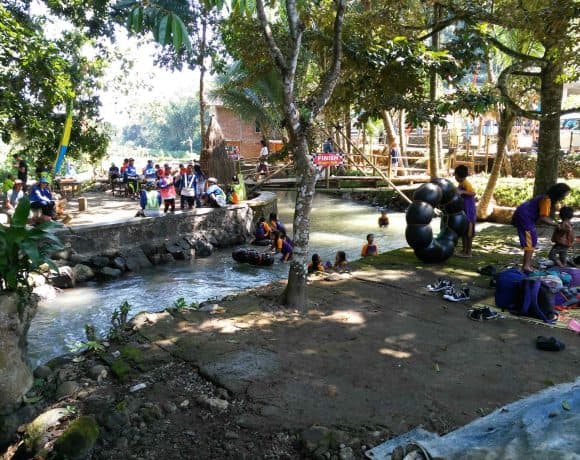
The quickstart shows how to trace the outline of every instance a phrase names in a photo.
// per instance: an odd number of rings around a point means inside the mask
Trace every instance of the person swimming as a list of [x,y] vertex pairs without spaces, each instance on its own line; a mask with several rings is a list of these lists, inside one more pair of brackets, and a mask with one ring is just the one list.
[[380,228],[383,228],[388,226],[389,224],[389,218],[388,218],[386,210],[381,210],[381,215],[378,220],[378,224]]

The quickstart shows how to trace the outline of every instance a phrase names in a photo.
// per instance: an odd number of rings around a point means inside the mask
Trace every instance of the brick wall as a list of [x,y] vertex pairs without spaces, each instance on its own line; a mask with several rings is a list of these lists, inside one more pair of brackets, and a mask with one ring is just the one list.
[[225,140],[228,145],[236,145],[240,147],[240,153],[245,159],[258,158],[261,147],[260,140],[263,138],[261,133],[256,133],[255,123],[243,121],[233,112],[225,107],[216,106],[213,108],[217,120],[222,130]]

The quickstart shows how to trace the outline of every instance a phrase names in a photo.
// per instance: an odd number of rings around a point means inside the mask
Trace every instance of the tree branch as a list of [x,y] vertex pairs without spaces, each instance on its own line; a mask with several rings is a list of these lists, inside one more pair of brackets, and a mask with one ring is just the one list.
[[513,101],[509,94],[508,85],[508,80],[512,73],[516,71],[522,67],[523,63],[517,63],[509,66],[503,70],[498,79],[497,86],[501,93],[505,102],[516,115],[527,118],[541,121],[542,117],[542,113],[539,111],[535,111],[523,109],[522,107]]
[[302,26],[300,23],[299,15],[296,6],[296,0],[286,0],[287,18],[291,38],[292,46],[290,54],[290,60],[287,71],[289,72],[288,79],[291,85],[291,91],[294,92],[294,81],[296,69],[298,64],[298,60],[301,47],[302,31]]
[[565,115],[570,113],[579,112],[580,112],[580,107],[574,107],[574,108],[562,110],[560,113],[560,115]]
[[332,62],[322,81],[318,95],[313,95],[310,99],[309,104],[312,111],[312,119],[316,118],[321,109],[328,102],[340,75],[341,62],[342,58],[342,36],[343,22],[346,5],[346,0],[335,0],[336,6],[336,14],[334,22],[333,49]]
[[516,51],[510,48],[497,39],[491,36],[487,35],[483,35],[483,38],[488,41],[501,51],[506,54],[516,59],[523,61],[531,61],[541,66],[545,65],[546,61],[545,59],[533,56]]
[[536,77],[540,78],[541,77],[541,73],[539,72],[519,71],[515,71],[510,74],[514,75],[528,77]]
[[264,4],[263,0],[256,0],[256,4],[257,14],[261,25],[262,31],[272,56],[281,73],[284,74],[288,72],[288,66],[285,58],[277,44],[273,36],[272,30],[265,13]]
[[431,31],[416,39],[416,41],[422,41],[426,40],[430,38],[434,35],[447,27],[452,24],[462,19],[462,18],[458,16],[454,16],[447,19],[427,27],[432,30]]

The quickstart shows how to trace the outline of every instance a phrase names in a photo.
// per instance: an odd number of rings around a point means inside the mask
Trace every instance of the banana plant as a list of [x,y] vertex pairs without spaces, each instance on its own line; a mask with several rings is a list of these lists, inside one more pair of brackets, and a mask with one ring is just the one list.
[[27,196],[19,201],[10,225],[6,227],[0,224],[0,291],[15,291],[20,287],[28,288],[28,274],[45,264],[56,270],[57,268],[50,258],[51,254],[63,248],[62,244],[58,237],[54,234],[54,230],[62,225],[51,221],[45,222],[33,227],[27,225],[30,208],[30,202]]

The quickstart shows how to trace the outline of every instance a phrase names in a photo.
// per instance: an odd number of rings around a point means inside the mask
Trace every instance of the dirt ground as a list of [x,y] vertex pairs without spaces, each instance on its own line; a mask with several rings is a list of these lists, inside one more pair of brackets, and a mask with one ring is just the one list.
[[[284,283],[219,300],[216,314],[182,309],[137,315],[131,329],[120,343],[113,343],[104,353],[86,353],[83,361],[52,363],[53,372],[36,392],[48,394],[65,381],[78,381],[81,388],[56,403],[54,407],[75,407],[75,415],[93,415],[102,429],[91,459],[155,459],[172,458],[363,458],[365,450],[419,425],[443,434],[510,402],[555,384],[576,378],[580,362],[579,337],[571,332],[507,317],[485,322],[469,321],[466,312],[474,304],[494,295],[486,278],[454,264],[465,264],[454,257],[447,265],[416,269],[389,259],[388,253],[371,266],[357,267],[352,273],[315,278],[310,287],[311,308],[303,313],[283,309],[276,301]],[[472,289],[473,301],[452,304],[424,287],[442,274]],[[555,354],[537,350],[533,344],[538,335],[552,335],[566,343],[566,350]],[[88,378],[96,364],[105,367],[107,376]],[[14,444],[5,458],[28,458],[14,454],[18,446]],[[130,387],[145,382],[146,388],[131,393]],[[122,373],[114,362],[120,360],[128,365]],[[116,349],[122,356],[114,359]]]

